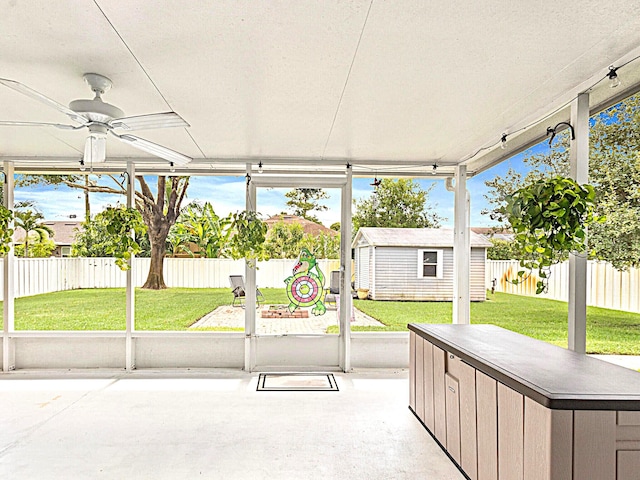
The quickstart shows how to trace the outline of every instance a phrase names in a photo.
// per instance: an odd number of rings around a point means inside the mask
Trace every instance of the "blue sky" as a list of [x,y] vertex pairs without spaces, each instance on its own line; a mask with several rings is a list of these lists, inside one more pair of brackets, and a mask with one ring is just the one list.
[[[56,190],[52,187],[33,186],[28,188],[17,188],[15,194],[16,201],[34,201],[38,210],[43,213],[47,220],[65,220],[74,214],[78,220],[84,219],[84,206],[83,191],[61,187]],[[188,193],[188,200],[211,201],[217,214],[221,216],[244,208],[244,195],[245,181],[244,177],[192,177]],[[488,205],[484,197],[488,190],[484,182],[498,175],[503,175],[510,167],[524,174],[527,169],[522,160],[524,155],[520,154],[470,179],[467,183],[471,198],[471,225],[479,227],[495,225],[488,216],[480,214]],[[429,196],[429,204],[434,206],[440,216],[447,219],[442,222],[442,226],[453,226],[453,193],[446,191],[443,180],[416,179],[426,189],[435,182],[435,186]],[[289,189],[259,189],[257,196],[257,210],[264,216],[270,216],[286,210],[286,199],[284,195]],[[330,209],[316,214],[326,227],[340,220],[340,191],[333,189],[326,190],[330,197],[325,203]],[[124,197],[105,194],[90,194],[92,214],[99,212],[108,205],[118,202],[124,203]],[[353,192],[354,200],[369,196],[374,188],[370,186],[372,179],[355,178]],[[544,148],[540,144],[536,149]]]

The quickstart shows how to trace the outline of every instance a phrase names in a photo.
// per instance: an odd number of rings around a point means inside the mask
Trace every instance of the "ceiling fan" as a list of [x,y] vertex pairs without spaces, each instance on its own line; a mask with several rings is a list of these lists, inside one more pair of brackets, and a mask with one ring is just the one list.
[[19,82],[7,79],[0,78],[1,84],[53,108],[65,114],[79,125],[39,122],[0,121],[0,125],[9,126],[46,126],[69,130],[77,130],[86,127],[90,131],[85,143],[83,164],[92,164],[104,162],[106,157],[106,137],[109,132],[120,140],[136,148],[169,161],[173,165],[184,165],[191,161],[191,158],[168,148],[125,132],[137,130],[176,127],[189,127],[188,123],[175,112],[171,112],[125,117],[123,111],[116,106],[103,102],[101,96],[111,88],[112,84],[111,80],[99,74],[87,73],[83,77],[96,96],[91,100],[85,99],[73,100],[67,107]]

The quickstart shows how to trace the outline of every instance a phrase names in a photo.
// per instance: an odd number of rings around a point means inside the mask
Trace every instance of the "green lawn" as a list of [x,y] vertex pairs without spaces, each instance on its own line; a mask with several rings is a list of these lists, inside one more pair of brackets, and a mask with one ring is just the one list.
[[[124,289],[84,289],[58,292],[15,299],[15,330],[125,330],[126,298]],[[172,288],[159,291],[136,289],[135,302],[136,330],[185,330],[199,319],[219,306],[231,304],[233,297],[229,289],[205,289]],[[268,303],[288,303],[284,289],[261,289]]]
[[[567,320],[568,310],[567,303],[558,301],[499,293],[487,295],[488,300],[484,302],[475,302],[471,304],[471,323],[482,324],[493,324],[535,338],[564,347],[567,347]],[[640,314],[593,307],[587,307],[587,353],[640,355]],[[380,302],[365,300],[353,300],[357,308],[384,323],[387,327],[377,330],[406,330],[406,323],[451,323],[452,304],[447,302]],[[355,326],[354,331],[364,329]]]
[[[15,326],[17,330],[123,330],[125,326],[125,289],[87,289],[52,293],[15,299]],[[567,303],[537,298],[497,293],[488,295],[488,301],[471,305],[471,323],[489,323],[561,346],[567,345]],[[203,316],[217,307],[231,302],[232,296],[228,288],[212,289],[171,288],[161,291],[135,290],[136,330],[185,330]],[[588,307],[587,314],[587,349],[589,353],[630,354],[640,355],[640,314]],[[353,331],[405,331],[407,323],[451,323],[452,304],[447,302],[390,302],[354,300],[356,307],[385,324],[385,327],[353,327]],[[284,289],[261,289],[269,304],[288,304]],[[330,327],[329,333],[335,333],[338,327]]]

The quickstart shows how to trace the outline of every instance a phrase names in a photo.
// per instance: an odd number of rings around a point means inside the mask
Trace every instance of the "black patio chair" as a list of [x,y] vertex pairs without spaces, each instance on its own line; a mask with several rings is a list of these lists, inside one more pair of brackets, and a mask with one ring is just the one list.
[[340,271],[332,271],[330,274],[330,279],[329,288],[325,289],[325,295],[324,302],[326,307],[332,309],[337,309],[337,297],[340,293]]
[[[233,295],[233,299],[232,306],[236,306],[236,302],[237,300],[240,307],[244,298],[245,300],[245,295],[246,287],[245,289],[244,277],[241,275],[230,275],[229,279]],[[263,295],[256,286],[256,297],[257,305],[260,306],[265,300]]]

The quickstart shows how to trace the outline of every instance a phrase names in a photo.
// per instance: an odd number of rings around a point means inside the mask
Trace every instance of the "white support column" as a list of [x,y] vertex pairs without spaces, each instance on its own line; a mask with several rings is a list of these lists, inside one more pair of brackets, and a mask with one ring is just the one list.
[[[587,293],[587,259],[586,254],[578,255],[571,254],[569,260],[568,328],[568,348],[579,353],[586,353],[586,315]],[[589,93],[582,93],[571,104],[571,124],[574,128],[575,138],[571,143],[570,152],[570,176],[579,183],[583,184],[588,182],[589,158]]]
[[[245,285],[246,289],[245,294],[245,371],[254,371],[256,364],[256,338],[255,340],[256,327],[256,265],[251,265],[245,261]],[[247,181],[246,190],[246,212],[256,212],[256,189],[255,184],[251,181],[252,165],[247,163],[246,168]]]
[[[135,287],[134,283],[136,262],[133,254],[128,262],[130,267],[126,274],[126,363],[125,367],[127,371],[135,370],[135,344],[133,340],[133,333],[135,330]],[[135,165],[130,161],[127,166],[127,207],[131,208],[135,208]],[[130,235],[135,235],[132,231]]]
[[341,241],[340,256],[341,262],[340,309],[339,315],[340,321],[340,366],[343,371],[347,372],[351,370],[350,346],[351,334],[350,324],[353,300],[351,294],[351,283],[352,271],[351,267],[352,205],[352,168],[348,164],[346,174],[347,176],[345,185],[342,187],[341,198]]
[[460,324],[470,324],[470,240],[469,217],[469,206],[466,185],[466,165],[458,165],[455,170],[454,225],[454,281],[453,304],[453,323]]
[[[3,277],[4,281],[3,290],[3,371],[7,372],[15,368],[15,354],[12,340],[9,335],[14,331],[14,284],[15,280],[14,275],[14,249],[13,242],[11,242],[9,251],[4,258]],[[4,206],[10,210],[14,209],[14,168],[13,163],[4,161],[3,165],[4,179],[3,198]],[[13,228],[13,223],[12,221],[9,228]]]

